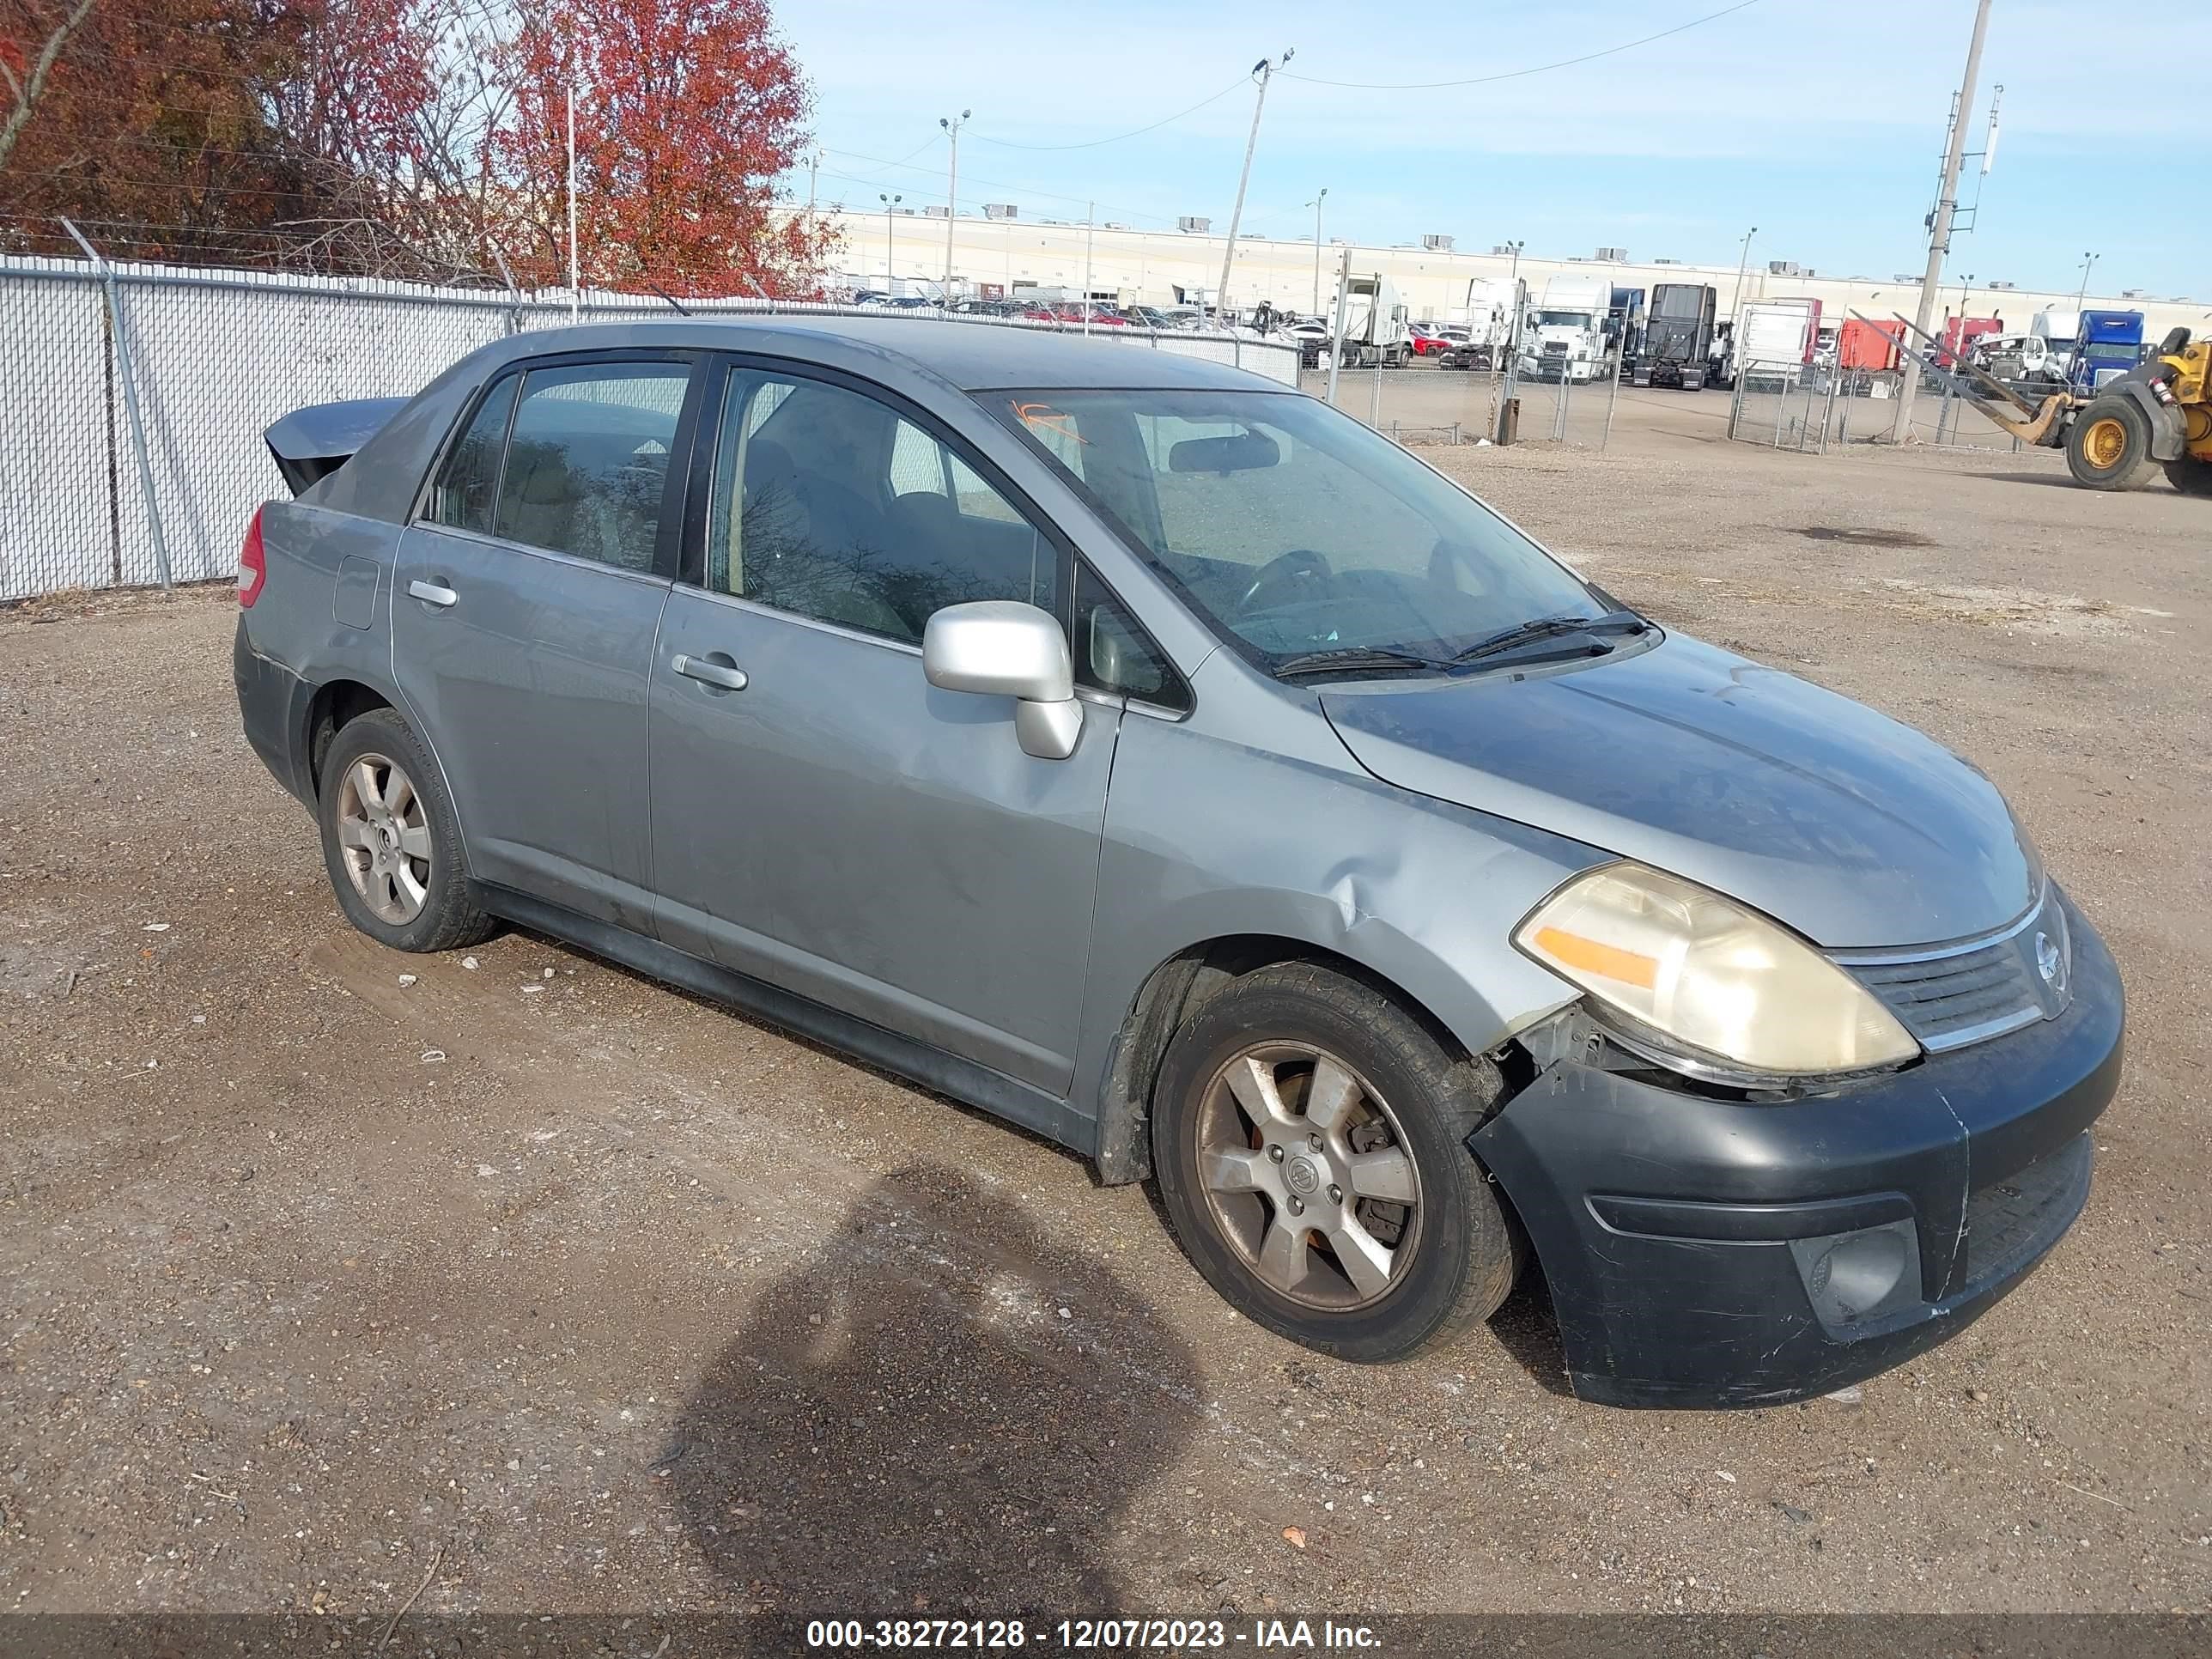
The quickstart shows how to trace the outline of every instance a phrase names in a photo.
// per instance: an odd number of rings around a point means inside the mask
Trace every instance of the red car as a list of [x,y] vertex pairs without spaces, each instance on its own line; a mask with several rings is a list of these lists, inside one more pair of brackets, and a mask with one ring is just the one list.
[[[1129,319],[1099,304],[1093,304],[1089,309],[1088,320],[1094,325],[1127,326]],[[1054,307],[1054,314],[1062,322],[1080,325],[1085,320],[1085,307],[1079,302],[1060,304]]]
[[1422,356],[1439,355],[1450,349],[1455,343],[1439,333],[1432,331],[1427,325],[1415,323],[1408,325],[1413,354]]

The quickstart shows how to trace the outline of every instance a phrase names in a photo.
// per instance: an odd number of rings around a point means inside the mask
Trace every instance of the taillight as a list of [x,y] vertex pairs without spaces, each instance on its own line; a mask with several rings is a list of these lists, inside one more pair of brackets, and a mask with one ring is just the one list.
[[240,551],[237,576],[238,599],[241,608],[250,608],[257,600],[266,579],[265,555],[261,526],[262,509],[257,508],[249,525]]

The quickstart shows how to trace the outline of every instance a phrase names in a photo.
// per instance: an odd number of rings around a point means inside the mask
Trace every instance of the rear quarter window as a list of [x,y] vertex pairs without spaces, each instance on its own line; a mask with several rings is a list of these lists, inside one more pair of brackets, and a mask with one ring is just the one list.
[[492,530],[495,494],[507,431],[520,376],[509,374],[496,383],[481,404],[449,453],[434,483],[428,517],[438,525],[487,534]]

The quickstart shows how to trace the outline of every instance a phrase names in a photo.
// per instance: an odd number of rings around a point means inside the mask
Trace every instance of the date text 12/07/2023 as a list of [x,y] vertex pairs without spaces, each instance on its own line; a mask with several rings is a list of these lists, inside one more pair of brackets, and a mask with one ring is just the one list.
[[1381,1637],[1370,1626],[1328,1620],[1280,1619],[1255,1620],[1246,1629],[1221,1620],[1071,1619],[1032,1629],[1021,1620],[981,1618],[809,1620],[805,1635],[808,1649],[1008,1650],[1033,1646],[1074,1651],[1176,1651],[1243,1647],[1261,1651],[1380,1650]]

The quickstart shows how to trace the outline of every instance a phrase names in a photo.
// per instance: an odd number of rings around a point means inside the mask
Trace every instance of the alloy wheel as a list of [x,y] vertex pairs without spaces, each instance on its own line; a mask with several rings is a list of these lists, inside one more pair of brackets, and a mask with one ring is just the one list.
[[1195,1121],[1198,1180],[1217,1230],[1261,1283],[1304,1307],[1335,1313],[1376,1303],[1401,1281],[1418,1248],[1422,1212],[1420,1177],[1399,1121],[1382,1097],[1340,1059],[1313,1045],[1273,1041],[1246,1048],[1231,1058],[1207,1085]]
[[366,752],[349,765],[341,781],[337,806],[337,835],[345,868],[358,895],[380,920],[396,926],[409,923],[422,911],[432,876],[432,841],[419,795],[404,769],[385,755]]

